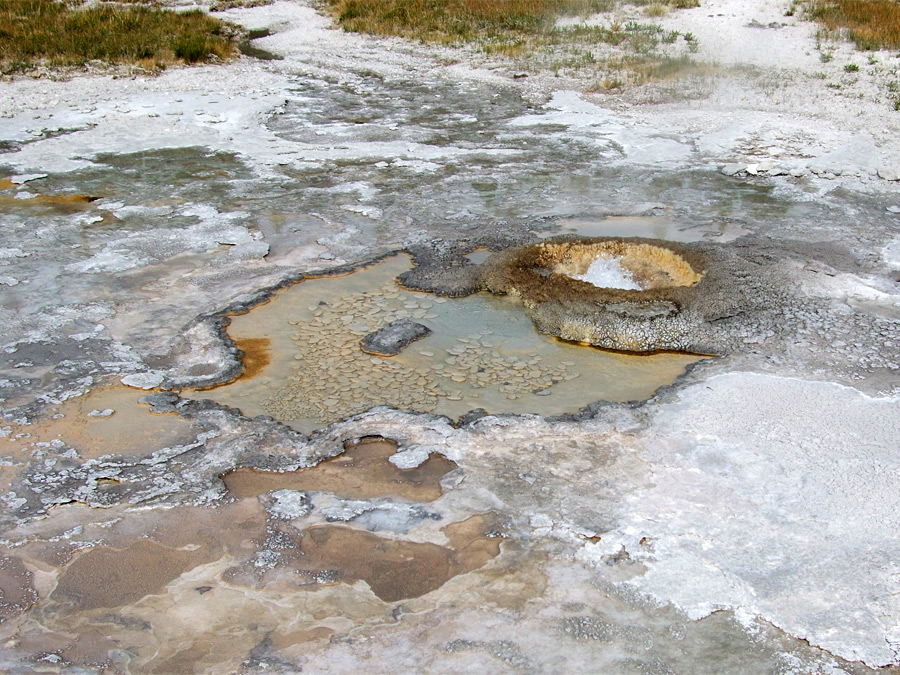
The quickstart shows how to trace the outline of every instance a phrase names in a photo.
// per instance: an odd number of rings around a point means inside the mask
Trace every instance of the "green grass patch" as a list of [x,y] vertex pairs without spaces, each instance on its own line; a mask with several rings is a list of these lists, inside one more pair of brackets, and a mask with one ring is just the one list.
[[900,3],[895,0],[813,0],[808,7],[808,13],[810,17],[821,24],[826,30],[839,33],[853,41],[860,50],[900,49]]
[[0,68],[4,74],[31,69],[42,64],[53,66],[79,66],[93,60],[114,64],[136,64],[152,69],[158,69],[174,63],[194,63],[207,60],[211,55],[224,60],[234,56],[238,50],[231,37],[237,33],[237,29],[200,11],[177,12],[136,5],[97,5],[81,8],[50,0],[0,0]]

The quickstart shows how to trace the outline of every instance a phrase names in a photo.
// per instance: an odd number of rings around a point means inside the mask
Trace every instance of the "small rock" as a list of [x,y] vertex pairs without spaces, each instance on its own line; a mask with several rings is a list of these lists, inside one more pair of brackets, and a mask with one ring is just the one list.
[[165,380],[164,375],[155,371],[149,371],[142,373],[137,373],[123,377],[121,383],[134,388],[147,390],[156,388]]
[[900,171],[886,167],[878,168],[878,176],[884,180],[891,181],[896,181],[900,180]]
[[720,172],[724,175],[729,176],[733,176],[739,173],[745,169],[745,166],[742,164],[731,163],[733,164],[727,164],[720,168]]
[[400,319],[389,324],[383,328],[364,337],[360,342],[361,351],[379,356],[394,356],[411,343],[432,333],[428,327],[408,319]]
[[104,418],[110,417],[115,413],[115,409],[108,409],[110,408],[101,410],[97,409],[91,410],[88,414],[89,417]]
[[802,168],[795,168],[790,171],[790,175],[795,178],[800,178],[806,175],[806,169]]
[[151,406],[151,412],[158,414],[165,414],[178,411],[176,405],[180,400],[179,395],[169,392],[163,392],[144,396],[139,399],[140,403]]
[[228,257],[237,260],[253,260],[265,258],[269,252],[269,244],[262,241],[253,241],[235,245],[230,248],[228,252]]
[[788,173],[787,169],[777,166],[770,168],[767,172],[769,176],[775,176],[784,175]]
[[263,500],[267,512],[275,517],[286,520],[292,520],[309,514],[313,510],[313,505],[306,493],[288,489],[282,489],[268,494]]
[[31,181],[46,178],[48,174],[42,173],[36,173],[34,174],[25,174],[15,175],[10,177],[10,181],[14,184],[21,185]]
[[746,167],[746,172],[750,175],[756,176],[759,172],[759,165],[757,164],[751,164]]
[[895,214],[900,214],[900,206],[892,205],[893,206],[888,206],[886,209],[887,212]]
[[427,461],[430,455],[430,450],[421,446],[413,446],[409,448],[396,453],[389,458],[389,461],[399,469],[404,470],[415,468]]

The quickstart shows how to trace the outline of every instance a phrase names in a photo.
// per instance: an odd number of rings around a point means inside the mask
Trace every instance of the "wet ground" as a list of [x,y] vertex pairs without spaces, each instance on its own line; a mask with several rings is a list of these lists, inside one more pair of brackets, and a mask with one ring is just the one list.
[[[232,384],[190,395],[199,398],[207,397],[251,415],[268,414],[304,433],[379,405],[436,413],[456,419],[477,408],[490,413],[533,413],[548,416],[571,414],[596,401],[646,400],[659,387],[669,384],[699,357],[683,354],[625,355],[567,343],[539,333],[518,302],[484,293],[464,298],[450,298],[404,290],[396,279],[411,267],[408,256],[397,256],[344,277],[307,280],[279,293],[272,301],[232,319],[227,331],[239,348],[248,347],[251,366]],[[361,349],[360,340],[369,333],[400,318],[413,319],[433,332],[393,357],[370,355]],[[268,366],[256,367],[264,359]]]
[[[76,96],[61,96],[67,83],[47,83],[46,101],[0,119],[0,399],[4,408],[0,436],[0,667],[13,672],[382,672],[861,673],[898,668],[896,536],[900,356],[896,194],[860,176],[725,176],[718,167],[732,149],[704,141],[702,130],[665,134],[566,91],[543,96],[483,73],[472,76],[401,49],[325,31],[307,9],[280,4],[245,14],[304,37],[285,59],[169,74],[157,81],[84,79]],[[403,289],[394,279],[412,265],[455,271],[484,263],[491,251],[564,235],[653,237],[699,247],[716,264],[700,283],[717,285],[703,318],[721,348],[714,357],[615,354],[543,336],[516,299],[479,293],[457,298]],[[433,330],[392,358],[364,354],[358,340],[390,320],[407,316]]]

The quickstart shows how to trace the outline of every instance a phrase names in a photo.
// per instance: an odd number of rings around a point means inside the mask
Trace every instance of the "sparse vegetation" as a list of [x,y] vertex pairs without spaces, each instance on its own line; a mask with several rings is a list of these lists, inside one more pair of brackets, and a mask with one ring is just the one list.
[[93,59],[112,64],[135,64],[150,70],[156,70],[178,62],[195,63],[209,58],[228,59],[237,52],[232,36],[236,29],[200,11],[176,12],[139,5],[96,5],[80,7],[50,0],[0,0],[0,71],[4,74],[29,70],[41,65],[58,66],[82,66]]
[[846,64],[844,67],[845,72],[851,73],[852,72],[858,72],[860,69],[858,65],[856,64]]
[[[613,10],[617,5],[616,0],[322,0],[322,4],[344,30],[380,35],[398,36],[426,41],[454,43],[497,38],[520,39],[524,36],[539,36],[553,31],[556,20],[562,16],[584,16]],[[697,0],[632,0],[626,4],[651,7],[680,8],[700,6]]]
[[813,0],[808,6],[808,15],[821,24],[827,30],[844,36],[854,42],[859,49],[866,50],[893,49],[900,48],[900,3],[895,0]]
[[[528,72],[551,72],[558,76],[569,76],[580,70],[596,75],[596,90],[613,91],[659,78],[670,79],[681,69],[691,68],[684,57],[684,51],[696,52],[699,44],[693,35],[664,30],[660,25],[635,20],[636,12],[627,10],[627,6],[644,8],[643,15],[661,15],[672,10],[699,6],[699,0],[319,0],[324,8],[344,30],[456,45],[469,44],[487,54],[516,59],[516,67]],[[603,23],[559,24],[558,20],[565,16],[585,17],[604,12],[611,13]]]
[[449,43],[501,36],[529,34],[551,29],[556,17],[563,15],[588,15],[595,12],[606,11],[613,7],[613,0],[324,0],[325,5],[344,30],[381,35],[391,35],[423,40]]

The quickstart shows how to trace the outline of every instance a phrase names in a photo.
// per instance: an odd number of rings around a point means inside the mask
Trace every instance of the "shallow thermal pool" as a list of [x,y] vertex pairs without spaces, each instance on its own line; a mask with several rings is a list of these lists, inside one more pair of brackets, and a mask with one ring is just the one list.
[[[442,414],[455,418],[480,407],[492,413],[558,415],[575,412],[595,400],[623,401],[647,399],[659,387],[670,383],[699,356],[682,354],[624,355],[567,343],[537,332],[521,306],[513,299],[481,293],[456,300],[403,289],[394,279],[412,266],[408,255],[398,255],[347,276],[306,280],[280,292],[274,300],[232,320],[228,333],[245,352],[252,367],[237,381],[191,396],[211,398],[251,416],[267,414],[304,432],[380,405]],[[398,318],[409,318],[428,326],[433,332],[393,357],[372,356],[360,350],[359,340]]]

